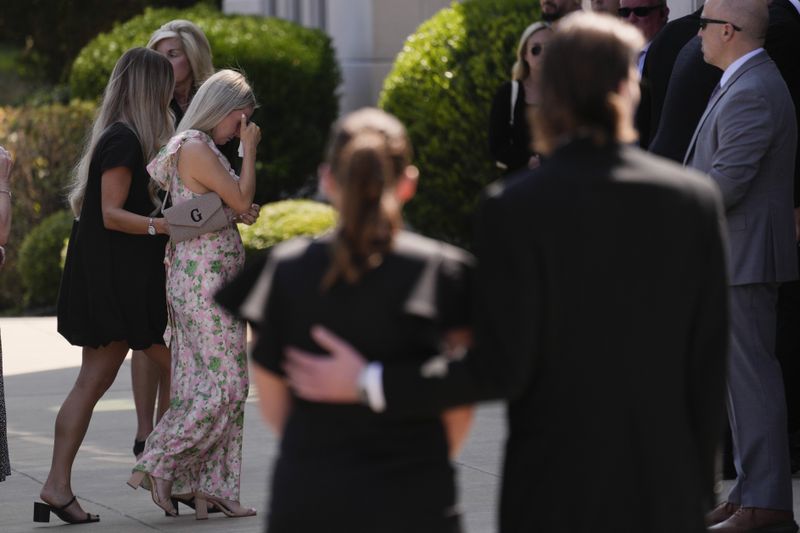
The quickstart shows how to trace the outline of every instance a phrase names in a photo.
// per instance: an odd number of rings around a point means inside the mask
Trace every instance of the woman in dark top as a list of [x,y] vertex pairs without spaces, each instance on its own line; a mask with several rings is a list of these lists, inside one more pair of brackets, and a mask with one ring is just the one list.
[[255,377],[264,418],[283,439],[273,473],[268,531],[274,533],[345,531],[352,533],[450,533],[460,531],[454,480],[449,457],[458,447],[469,422],[470,407],[438,417],[398,418],[374,415],[366,406],[316,404],[291,397],[282,369],[284,347],[291,345],[318,350],[309,333],[311,324],[321,323],[349,338],[366,353],[381,353],[386,360],[412,357],[421,360],[457,332],[463,335],[469,320],[468,283],[473,259],[463,250],[401,230],[400,206],[414,195],[417,171],[410,163],[410,145],[403,127],[394,117],[376,109],[364,109],[345,117],[335,129],[329,163],[321,172],[321,186],[339,212],[339,226],[334,233],[318,240],[298,239],[275,246],[258,278],[242,274],[249,283],[234,283],[218,295],[219,301],[257,325],[259,332],[253,353]]
[[539,75],[541,55],[552,33],[550,27],[541,21],[527,27],[522,33],[516,55],[516,61],[512,68],[512,80],[501,84],[493,99],[490,113],[489,132],[489,148],[498,168],[508,173],[524,168],[536,168],[540,163],[540,157],[533,151],[530,118],[531,110],[538,105],[540,97],[539,85]]
[[146,46],[165,56],[171,63],[175,76],[175,87],[170,106],[176,117],[176,125],[180,122],[194,95],[203,82],[214,74],[214,69],[210,45],[203,31],[196,25],[190,21],[182,19],[175,19],[164,24],[154,32]]
[[58,302],[58,331],[72,344],[83,347],[82,365],[75,385],[63,403],[56,418],[53,456],[51,469],[41,491],[42,503],[35,504],[34,521],[48,521],[51,510],[64,521],[72,523],[99,521],[98,517],[83,511],[73,495],[70,482],[73,461],[88,427],[94,406],[113,381],[129,349],[141,349],[163,367],[169,367],[170,358],[162,337],[166,326],[165,275],[163,261],[168,227],[163,218],[152,218],[159,202],[144,165],[169,138],[174,128],[168,109],[174,83],[172,68],[164,57],[149,49],[135,48],[124,53],[114,68],[83,156],[76,169],[69,197],[76,218],[70,238]]

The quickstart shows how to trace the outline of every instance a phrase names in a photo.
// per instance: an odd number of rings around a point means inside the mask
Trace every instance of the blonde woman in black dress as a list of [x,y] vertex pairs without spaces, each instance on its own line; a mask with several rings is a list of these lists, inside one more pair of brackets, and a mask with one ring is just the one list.
[[469,407],[443,416],[400,418],[375,416],[366,406],[317,404],[293,398],[283,374],[284,348],[291,345],[318,352],[309,334],[311,324],[323,324],[353,341],[365,353],[380,353],[385,360],[423,360],[449,338],[468,338],[471,256],[463,250],[402,230],[401,207],[415,192],[417,171],[410,163],[410,144],[403,126],[395,117],[376,109],[364,109],[345,116],[335,129],[328,162],[321,170],[321,187],[340,214],[336,232],[318,240],[296,239],[275,247],[252,288],[235,282],[218,296],[220,301],[258,326],[258,340],[253,351],[255,379],[263,415],[282,440],[272,479],[268,533],[343,531],[350,533],[453,533],[461,530],[451,458],[465,435],[471,412]]
[[50,511],[68,523],[97,522],[99,518],[84,511],[75,498],[71,485],[72,466],[88,427],[94,406],[112,383],[130,348],[142,350],[163,368],[169,368],[170,356],[163,339],[167,321],[164,258],[168,229],[165,219],[153,216],[160,203],[144,165],[169,138],[174,128],[168,108],[174,85],[173,69],[162,55],[144,48],[134,48],[124,53],[113,70],[82,158],[75,171],[69,198],[76,220],[73,225],[58,300],[58,332],[72,344],[83,347],[81,368],[75,384],[62,405],[56,418],[52,465],[40,495],[44,502],[35,504],[34,521],[48,521]]

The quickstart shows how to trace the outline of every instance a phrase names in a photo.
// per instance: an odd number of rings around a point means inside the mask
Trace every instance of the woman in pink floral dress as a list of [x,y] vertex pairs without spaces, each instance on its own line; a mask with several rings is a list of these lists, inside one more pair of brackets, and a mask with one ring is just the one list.
[[[210,191],[218,193],[232,223],[222,229],[169,245],[167,252],[167,300],[171,319],[165,336],[172,353],[172,393],[170,407],[149,437],[129,483],[135,488],[146,478],[151,482],[153,501],[170,515],[176,515],[175,499],[197,506],[197,519],[205,518],[209,504],[230,516],[253,516],[256,510],[242,507],[239,502],[244,406],[248,391],[245,325],[216,304],[212,297],[216,289],[236,274],[244,264],[244,249],[234,219],[253,223],[259,207],[252,203],[255,191],[255,160],[260,131],[257,125],[248,122],[256,105],[252,90],[242,74],[224,69],[210,77],[199,89],[173,137],[148,167],[150,174],[170,195],[174,206]],[[244,150],[241,177],[237,176],[215,145],[223,145],[235,137],[240,137]]]

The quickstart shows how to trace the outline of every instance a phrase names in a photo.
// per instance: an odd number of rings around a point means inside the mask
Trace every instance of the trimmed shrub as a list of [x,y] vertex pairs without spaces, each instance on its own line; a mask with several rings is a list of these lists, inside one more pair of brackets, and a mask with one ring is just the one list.
[[90,126],[95,107],[93,103],[74,101],[67,105],[56,104],[38,107],[0,108],[0,145],[5,146],[12,154],[15,160],[11,183],[13,193],[11,233],[7,247],[7,261],[0,274],[0,310],[21,310],[23,302],[23,287],[17,267],[20,247],[26,234],[47,216],[65,207],[64,193],[73,167],[81,153],[84,138]]
[[509,78],[519,37],[526,26],[539,19],[539,0],[464,0],[438,12],[408,38],[384,84],[380,102],[381,107],[399,117],[407,126],[413,143],[421,175],[417,197],[406,206],[406,216],[415,229],[429,235],[463,245],[471,242],[471,219],[482,188],[498,176],[488,149],[487,133],[491,100],[499,85]]
[[64,243],[69,237],[74,219],[70,211],[62,210],[47,217],[37,226],[32,229],[25,238],[20,249],[18,269],[24,289],[24,303],[27,308],[55,307],[57,298],[62,270],[61,253]]
[[255,224],[249,226],[240,224],[239,229],[247,252],[251,253],[266,249],[290,238],[307,235],[312,236],[319,235],[334,226],[336,222],[336,214],[332,207],[326,204],[309,200],[286,200],[265,205],[261,208],[259,217]]
[[338,102],[336,91],[341,79],[330,38],[319,30],[305,28],[285,20],[252,16],[224,15],[206,5],[186,10],[151,9],[106,33],[98,36],[84,48],[74,62],[70,82],[74,95],[83,98],[96,98],[100,96],[117,59],[128,48],[145,45],[153,31],[171,19],[182,18],[191,20],[201,27],[210,41],[216,68],[234,68],[242,70],[251,82],[260,105],[252,119],[262,128],[262,139],[259,147],[257,172],[258,180],[256,202],[263,203],[293,195],[315,171],[321,159],[331,124],[338,114]]

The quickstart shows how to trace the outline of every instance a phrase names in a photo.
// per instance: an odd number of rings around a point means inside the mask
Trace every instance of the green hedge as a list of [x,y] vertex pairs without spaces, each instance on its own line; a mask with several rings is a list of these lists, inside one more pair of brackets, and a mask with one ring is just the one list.
[[65,208],[65,188],[69,181],[72,168],[81,154],[84,138],[90,126],[95,107],[93,103],[74,101],[67,105],[56,104],[37,107],[0,108],[0,145],[5,146],[12,154],[15,160],[11,183],[13,193],[11,233],[7,247],[7,263],[0,272],[0,311],[21,311],[23,304],[23,287],[18,266],[21,244],[27,233],[49,215]]
[[239,228],[243,242],[248,253],[257,252],[294,237],[308,235],[312,236],[321,234],[335,225],[336,221],[336,213],[329,205],[309,200],[286,200],[265,205],[261,208],[260,215],[256,223],[250,226],[240,224]]
[[72,213],[66,209],[50,215],[29,232],[23,241],[20,249],[18,269],[24,289],[24,305],[28,308],[55,308],[62,270],[61,253],[65,241],[69,238],[73,221]]
[[321,31],[302,27],[284,20],[251,16],[224,15],[208,6],[199,6],[188,10],[151,9],[106,33],[98,36],[82,50],[73,65],[70,84],[74,95],[83,98],[95,98],[100,95],[117,59],[127,48],[145,45],[153,31],[169,20],[179,18],[191,19],[206,33],[213,51],[215,68],[240,68],[252,83],[260,106],[252,119],[262,127],[262,138],[259,148],[257,202],[264,203],[292,195],[313,175],[322,157],[330,126],[338,114],[337,88],[340,82],[340,72],[329,37]]
[[519,37],[526,26],[539,19],[539,0],[465,0],[442,10],[420,26],[407,40],[384,84],[380,106],[399,117],[407,125],[416,153],[416,160],[421,172],[418,195],[406,208],[406,217],[417,231],[464,245],[471,243],[471,220],[481,189],[498,176],[488,149],[487,133],[491,100],[498,86],[509,78]]

